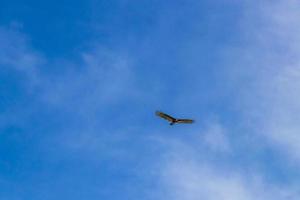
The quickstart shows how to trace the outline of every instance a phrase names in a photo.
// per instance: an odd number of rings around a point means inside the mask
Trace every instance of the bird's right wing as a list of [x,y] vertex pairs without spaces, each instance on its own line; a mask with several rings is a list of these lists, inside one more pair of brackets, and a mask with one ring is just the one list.
[[171,122],[174,122],[176,119],[172,117],[171,116],[159,111],[156,111],[156,115],[167,120]]
[[178,118],[177,123],[194,123],[194,120],[190,119],[179,119]]

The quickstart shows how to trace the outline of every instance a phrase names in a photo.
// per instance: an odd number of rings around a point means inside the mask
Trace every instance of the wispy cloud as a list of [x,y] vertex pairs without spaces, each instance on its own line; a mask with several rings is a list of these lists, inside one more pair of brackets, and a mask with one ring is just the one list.
[[252,6],[246,18],[246,23],[242,26],[246,34],[245,41],[249,42],[241,48],[234,52],[245,59],[238,61],[237,70],[248,80],[243,80],[245,87],[239,87],[243,91],[241,103],[241,107],[247,118],[252,120],[253,126],[257,133],[266,136],[273,144],[277,144],[292,157],[300,158],[299,150],[300,135],[299,137],[300,128],[299,124],[300,98],[298,91],[300,90],[299,76],[300,72],[300,62],[299,58],[300,49],[298,44],[300,40],[300,29],[297,25],[300,18],[299,10],[300,6],[299,2],[292,0],[287,1],[265,2]]
[[287,199],[298,199],[300,194],[295,187],[285,187],[273,185],[262,178],[259,173],[251,172],[245,173],[241,173],[237,170],[233,168],[224,168],[215,165],[204,160],[199,160],[184,154],[184,156],[176,157],[169,160],[162,171],[162,182],[165,188],[169,198],[181,200],[189,200],[204,199],[208,200],[223,199],[241,200],[264,199],[274,199],[278,200]]
[[206,131],[202,134],[204,134],[204,138],[203,139],[207,146],[207,147],[213,151],[219,152],[222,153],[226,153],[231,151],[230,146],[230,142],[228,138],[227,138],[228,136],[224,127],[223,127],[218,123],[214,123],[216,124],[210,124]]
[[36,51],[30,46],[29,39],[20,30],[13,27],[6,27],[0,26],[0,48],[2,49],[0,53],[0,65],[3,70],[8,69],[12,69],[21,74],[23,74],[33,82],[37,81],[37,68],[43,61],[43,56]]
[[[277,200],[288,199],[298,199],[300,196],[300,190],[297,184],[285,184],[278,182],[269,181],[268,176],[257,168],[249,166],[240,165],[238,156],[239,154],[238,149],[231,145],[228,135],[224,133],[225,128],[220,124],[212,123],[207,130],[201,130],[192,134],[198,136],[193,138],[193,143],[190,139],[184,140],[164,138],[163,145],[168,147],[164,153],[160,158],[159,171],[158,175],[161,189],[163,192],[162,199],[191,200],[206,199],[204,200],[227,199],[239,200],[266,199],[273,199]],[[228,149],[232,151],[228,155]],[[189,136],[187,133],[185,137]],[[210,138],[208,141],[206,138]]]
[[[299,94],[300,86],[299,82],[300,74],[299,50],[300,30],[297,24],[300,19],[299,7],[300,5],[296,0],[253,3],[248,2],[249,7],[245,10],[244,17],[240,21],[241,33],[243,37],[239,39],[237,43],[225,49],[224,57],[229,65],[224,71],[227,75],[227,81],[234,92],[232,98],[233,103],[238,109],[237,120],[240,116],[240,120],[234,125],[239,126],[239,135],[234,135],[238,138],[227,138],[233,136],[232,132],[236,131],[231,127],[225,128],[219,125],[214,126],[206,132],[202,130],[203,140],[198,146],[192,146],[193,142],[182,142],[176,143],[172,142],[173,146],[170,150],[170,156],[164,159],[161,169],[162,175],[162,182],[169,198],[181,200],[208,199],[230,199],[239,200],[262,199],[298,199],[300,195],[299,186],[289,179],[285,184],[269,181],[265,173],[255,168],[248,167],[234,163],[240,159],[232,160],[229,154],[221,163],[209,158],[216,156],[216,152],[222,153],[232,149],[234,156],[238,155],[242,145],[249,146],[252,141],[254,146],[249,148],[249,154],[256,154],[253,149],[259,144],[265,145],[277,152],[284,152],[289,155],[288,160],[298,162],[300,157],[299,115],[300,107]],[[244,140],[245,135],[252,134],[248,137],[254,139],[250,142]],[[200,145],[209,145],[206,151],[201,151]],[[265,162],[257,158],[251,162]],[[215,153],[209,152],[210,147]],[[235,144],[240,141],[243,144]],[[203,153],[208,155],[203,157]]]
[[[9,70],[20,77],[25,100],[25,102],[19,102],[9,109],[17,110],[14,112],[1,113],[1,121],[2,127],[21,127],[26,130],[32,128],[32,118],[38,118],[42,115],[53,115],[55,112],[56,118],[51,117],[49,122],[44,121],[36,122],[35,127],[43,130],[52,123],[57,124],[47,128],[51,134],[45,134],[42,140],[42,146],[46,152],[51,149],[51,146],[57,146],[60,151],[72,152],[81,150],[83,152],[110,152],[102,149],[112,148],[108,147],[125,137],[121,135],[126,131],[122,131],[116,129],[112,130],[112,123],[118,123],[120,127],[126,124],[125,120],[118,114],[124,103],[133,101],[140,98],[140,91],[135,83],[134,65],[126,52],[117,52],[97,45],[93,48],[83,52],[77,52],[77,61],[62,59],[49,60],[31,46],[30,41],[25,34],[18,30],[7,27],[0,27],[0,46],[2,50],[0,53],[0,62],[1,70]],[[110,134],[108,138],[108,131]]]
[[[44,61],[43,56],[32,48],[30,44],[29,40],[25,34],[23,34],[21,29],[12,25],[8,27],[4,26],[0,26],[0,73],[7,74],[16,74],[18,78],[17,82],[21,84],[20,89],[20,95],[28,94],[32,94],[39,83],[39,79],[38,68]],[[24,114],[31,112],[28,107],[24,108],[21,112],[18,108],[22,103],[15,99],[7,100],[6,92],[10,90],[9,85],[4,86],[2,90],[1,101],[4,102],[9,101],[12,106],[0,105],[5,107],[4,112],[2,112],[0,116],[1,120],[0,124],[1,128],[2,128],[8,125],[10,126],[25,124],[20,119],[28,114]]]
[[136,94],[136,88],[134,84],[134,78],[133,65],[129,62],[129,58],[111,51],[107,50],[104,48],[100,48],[88,52],[82,53],[80,59],[81,59],[80,64],[76,63],[64,62],[56,64],[58,68],[62,68],[59,73],[49,77],[45,77],[46,79],[44,86],[43,97],[45,101],[51,104],[59,106],[60,103],[65,109],[69,106],[73,107],[75,103],[78,109],[92,112],[92,110],[97,111],[97,109],[104,109],[104,105],[107,105],[119,102]]

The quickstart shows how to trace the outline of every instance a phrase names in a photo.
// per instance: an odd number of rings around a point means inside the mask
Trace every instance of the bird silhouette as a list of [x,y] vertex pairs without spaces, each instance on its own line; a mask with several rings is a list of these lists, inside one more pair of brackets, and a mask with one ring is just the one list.
[[182,123],[189,124],[194,122],[194,120],[190,119],[183,119],[175,118],[169,115],[159,111],[156,111],[155,114],[160,117],[170,122],[170,125],[173,125],[177,123]]

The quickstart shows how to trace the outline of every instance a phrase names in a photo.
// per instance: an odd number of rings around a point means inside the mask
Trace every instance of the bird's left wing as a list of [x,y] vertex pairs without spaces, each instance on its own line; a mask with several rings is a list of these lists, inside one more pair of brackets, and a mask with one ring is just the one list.
[[169,121],[172,122],[176,120],[175,118],[162,112],[158,111],[156,111],[156,115]]

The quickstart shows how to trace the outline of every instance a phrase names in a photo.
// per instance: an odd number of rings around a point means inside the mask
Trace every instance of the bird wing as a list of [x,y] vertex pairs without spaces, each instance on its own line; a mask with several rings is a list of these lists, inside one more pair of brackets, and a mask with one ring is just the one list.
[[156,111],[156,115],[167,120],[171,122],[174,122],[176,119],[171,116],[159,111]]
[[179,119],[178,118],[177,123],[192,123],[195,121],[191,119]]

